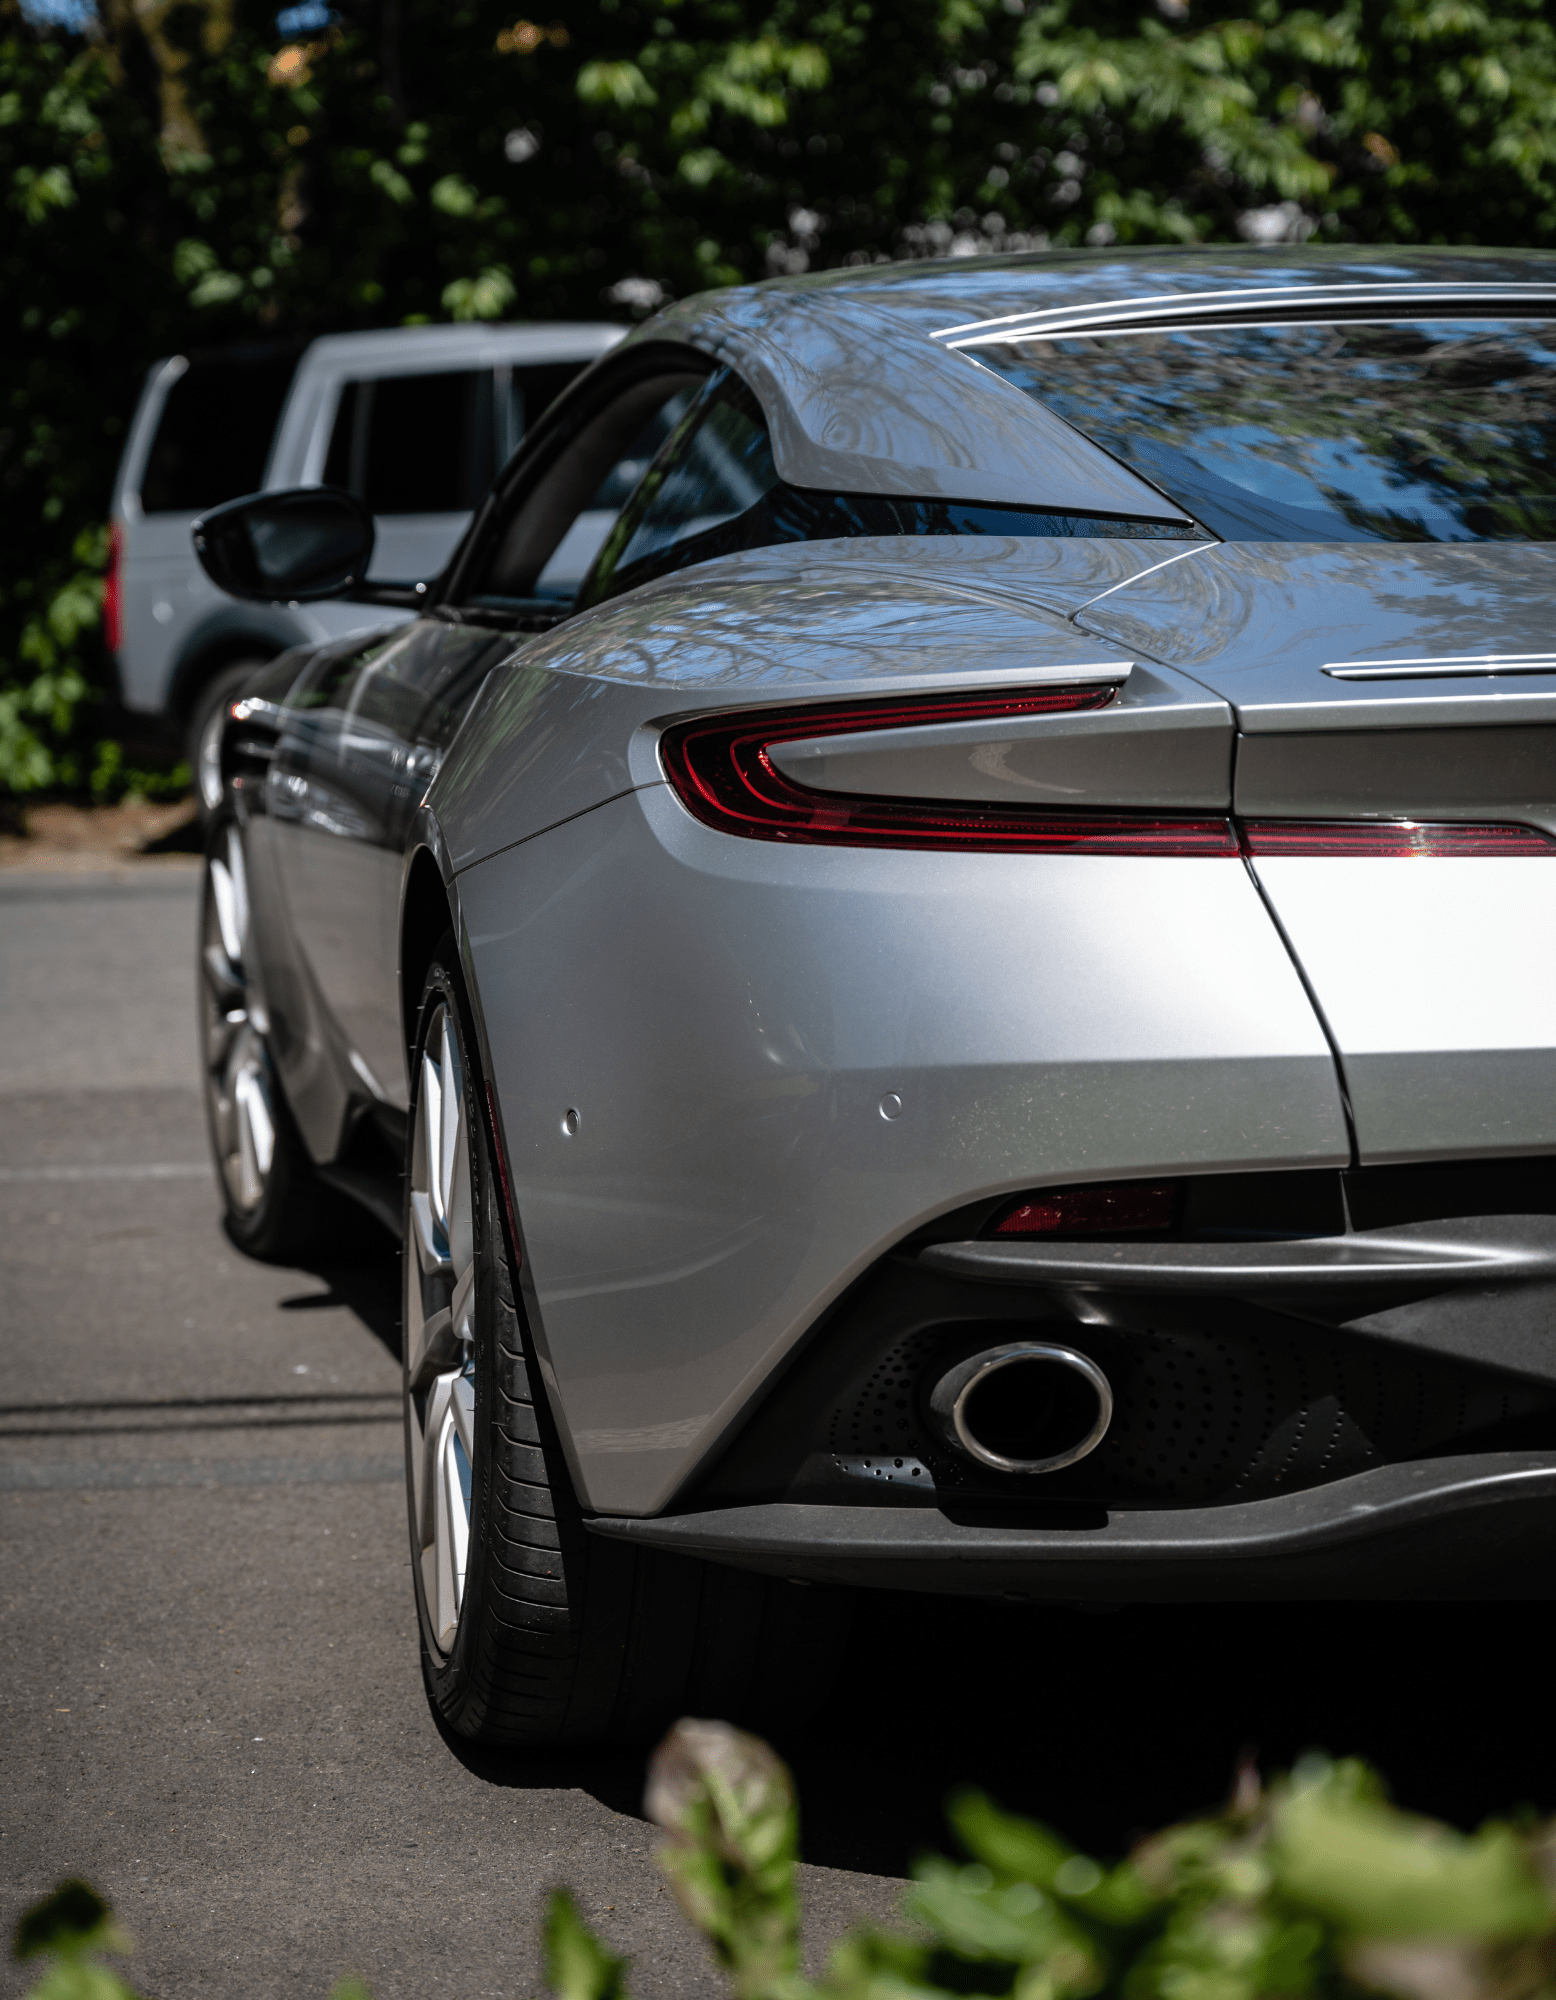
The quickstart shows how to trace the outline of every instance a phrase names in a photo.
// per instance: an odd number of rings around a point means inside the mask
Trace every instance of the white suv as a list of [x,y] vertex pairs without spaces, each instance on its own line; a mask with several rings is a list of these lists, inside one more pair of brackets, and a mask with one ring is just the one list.
[[322,337],[302,351],[266,344],[163,359],[149,372],[115,481],[104,629],[125,711],[184,741],[207,809],[220,797],[214,726],[224,694],[256,666],[291,646],[396,622],[410,614],[340,600],[301,605],[240,603],[210,584],[194,555],[190,524],[213,505],[256,490],[326,483],[349,488],[377,518],[373,577],[414,581],[436,576],[457,543],[476,503],[534,419],[572,377],[623,337],[623,329],[601,323],[512,326],[437,326]]

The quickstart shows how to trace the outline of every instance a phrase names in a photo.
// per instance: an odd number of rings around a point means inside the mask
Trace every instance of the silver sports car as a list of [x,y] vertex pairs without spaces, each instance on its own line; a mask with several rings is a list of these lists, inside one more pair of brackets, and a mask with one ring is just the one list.
[[384,637],[285,656],[229,708],[201,939],[211,1129],[232,1236],[255,1254],[296,1258],[354,1197],[403,1235],[406,1468],[427,1685],[455,1731],[531,1744],[630,1735],[677,1708],[768,1717],[816,1689],[855,1585],[1063,1601],[1545,1594],[1556,1505],[1556,259],[1498,253],[1212,252],[971,260],[840,272],[698,297],[664,311],[578,380],[525,439],[438,579],[366,586],[372,527],[347,493],[318,487],[231,503],[195,529],[207,569],[241,595],[411,603],[422,615]]

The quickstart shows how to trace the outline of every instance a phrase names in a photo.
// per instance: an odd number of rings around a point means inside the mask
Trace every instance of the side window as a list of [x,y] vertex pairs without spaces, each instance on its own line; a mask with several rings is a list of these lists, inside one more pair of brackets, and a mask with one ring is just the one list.
[[296,352],[261,351],[194,359],[167,394],[141,479],[140,499],[143,512],[191,514],[260,489],[274,431],[296,364]]
[[494,415],[497,431],[496,460],[499,471],[522,441],[524,436],[567,385],[589,364],[582,362],[565,362],[501,366],[494,374]]
[[528,427],[585,364],[565,363],[351,380],[343,384],[327,452],[324,480],[356,493],[377,517],[471,512]]
[[705,377],[688,371],[643,377],[623,389],[591,418],[527,490],[502,528],[471,593],[470,602],[498,609],[544,599],[562,609],[571,605],[624,505],[695,398]]
[[726,539],[713,533],[749,513],[779,484],[767,424],[754,395],[726,369],[714,377],[691,407],[613,525],[580,598],[588,604],[632,587],[635,582],[720,552]]

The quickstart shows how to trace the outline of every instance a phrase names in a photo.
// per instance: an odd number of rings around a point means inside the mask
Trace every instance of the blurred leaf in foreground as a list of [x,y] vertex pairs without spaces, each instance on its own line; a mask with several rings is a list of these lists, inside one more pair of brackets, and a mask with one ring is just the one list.
[[113,1970],[96,1962],[102,1953],[128,1953],[132,1948],[130,1939],[116,1926],[109,1905],[86,1882],[70,1879],[24,1913],[14,1935],[14,1956],[21,1961],[39,1958],[49,1961],[42,1977],[30,1990],[29,2000],[137,2000],[134,1991]]

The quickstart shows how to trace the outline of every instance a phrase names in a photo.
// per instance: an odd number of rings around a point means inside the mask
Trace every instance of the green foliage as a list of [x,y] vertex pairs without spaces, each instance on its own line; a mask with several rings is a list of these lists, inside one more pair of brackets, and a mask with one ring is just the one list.
[[[680,1722],[652,1760],[645,1808],[668,1833],[659,1858],[687,1915],[708,1938],[738,2000],[947,2000],[972,1993],[1021,2000],[1318,2000],[1545,2000],[1556,1987],[1556,1826],[1489,1824],[1470,1837],[1392,1806],[1377,1776],[1360,1763],[1312,1757],[1265,1789],[1247,1767],[1222,1812],[1164,1830],[1111,1868],[1079,1852],[1047,1827],[1006,1813],[977,1791],[957,1794],[947,1811],[966,1860],[924,1857],[903,1904],[913,1931],[859,1930],[836,1947],[818,1983],[798,1971],[797,1812],[788,1773],[765,1745],[721,1723]],[[564,1892],[552,1900],[547,1973],[561,2000],[625,2000],[622,1964],[592,1940]],[[566,1957],[551,1940],[565,1930]]]
[[570,1895],[560,1890],[549,1899],[544,1932],[544,1966],[546,1979],[560,2000],[625,2000],[623,1981],[626,1961],[614,1955],[587,1929]]
[[797,1813],[790,1774],[767,1745],[722,1723],[686,1721],[678,1725],[655,1754],[649,1769],[646,1809],[668,1835],[658,1858],[682,1909],[711,1942],[738,2000],[750,2000],[782,1990],[796,1973],[799,1957],[798,1903],[794,1878],[798,1852]]
[[133,1990],[114,1971],[98,1962],[102,1953],[123,1954],[131,1949],[130,1942],[114,1923],[110,1909],[98,1894],[81,1880],[69,1880],[22,1915],[14,1936],[14,1956],[20,1961],[41,1958],[47,1961],[43,1976],[32,1989],[28,2000],[137,2000]]
[[106,668],[99,635],[82,617],[80,538],[99,522],[145,367],[159,354],[241,337],[456,319],[642,316],[661,300],[718,284],[905,256],[1226,239],[1548,244],[1556,239],[1556,22],[1541,0],[1343,0],[1287,9],[1276,0],[739,0],[574,0],[563,22],[516,19],[513,0],[336,0],[334,26],[280,47],[273,0],[98,1],[102,32],[87,36],[30,25],[16,0],[0,0],[0,279],[8,367],[0,410],[0,788],[85,787],[95,769]]
[[[14,1934],[13,1953],[18,1961],[45,1960],[43,1977],[31,1988],[26,2000],[140,2000],[136,1993],[116,1972],[98,1962],[102,1954],[125,1955],[133,1950],[132,1943],[116,1924],[108,1904],[86,1882],[70,1879],[24,1913]],[[359,1979],[346,1978],[335,1985],[330,2000],[372,2000],[368,1987]],[[615,1992],[600,1987],[597,2000],[616,2000]],[[582,1949],[598,1949],[584,1932]],[[548,1977],[556,1979],[555,1969],[548,1958]],[[559,1986],[571,1999],[571,1989]]]

